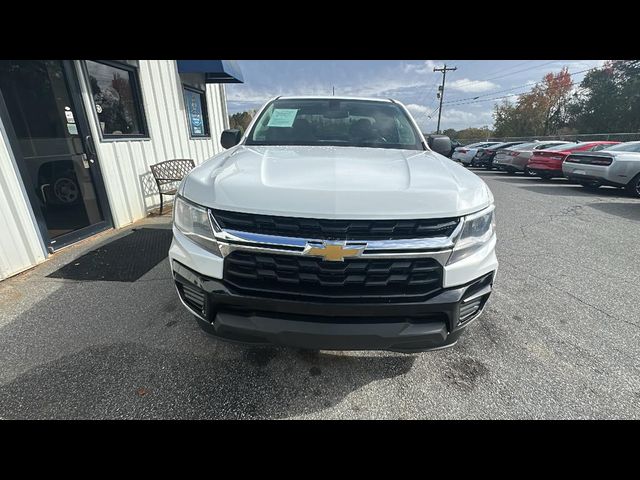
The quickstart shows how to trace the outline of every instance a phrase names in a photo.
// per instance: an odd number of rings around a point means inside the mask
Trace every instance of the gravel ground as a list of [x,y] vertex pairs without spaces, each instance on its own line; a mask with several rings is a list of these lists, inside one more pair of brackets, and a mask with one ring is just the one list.
[[[501,173],[478,171],[493,191],[497,206],[499,270],[494,293],[485,312],[452,349],[413,355],[378,352],[306,352],[293,349],[245,347],[216,341],[203,333],[178,301],[165,260],[134,283],[73,281],[45,278],[49,273],[96,246],[128,231],[108,232],[56,254],[50,261],[0,284],[0,418],[331,418],[336,419],[489,418],[640,418],[640,272],[638,264],[640,229],[640,202],[613,188],[593,194],[562,180],[546,181]],[[135,226],[154,224],[168,229],[168,217],[147,219]]]

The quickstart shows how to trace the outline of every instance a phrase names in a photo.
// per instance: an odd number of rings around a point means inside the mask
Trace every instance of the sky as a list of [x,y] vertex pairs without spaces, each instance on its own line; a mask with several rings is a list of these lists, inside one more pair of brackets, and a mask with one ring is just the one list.
[[558,72],[566,65],[576,87],[587,72],[582,71],[603,65],[604,60],[364,60],[360,61],[338,60],[294,60],[280,61],[269,60],[249,61],[239,61],[245,80],[243,84],[226,84],[229,112],[234,113],[259,108],[270,98],[280,95],[331,95],[333,86],[337,95],[393,98],[405,104],[423,131],[428,133],[436,130],[438,111],[437,90],[442,81],[442,73],[432,71],[434,67],[458,67],[455,71],[447,72],[441,124],[441,130],[452,128],[458,130],[469,127],[493,126],[492,112],[495,104],[504,101],[496,98],[507,96],[509,100],[517,100],[517,95],[526,92],[548,72]]

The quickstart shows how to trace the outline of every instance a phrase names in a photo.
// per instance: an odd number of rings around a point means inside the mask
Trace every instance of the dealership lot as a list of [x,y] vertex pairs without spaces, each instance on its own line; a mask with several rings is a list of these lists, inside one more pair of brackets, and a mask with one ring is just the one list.
[[[309,352],[277,347],[246,347],[219,342],[206,336],[177,300],[166,259],[134,283],[53,279],[46,276],[97,245],[129,232],[107,233],[64,250],[43,265],[0,284],[0,417],[5,418],[470,418],[640,418],[640,287],[637,244],[640,237],[640,201],[619,190],[603,188],[594,193],[562,180],[547,181],[499,172],[477,171],[493,191],[497,207],[499,269],[494,293],[485,312],[452,349],[415,355],[380,352]],[[169,217],[146,219],[145,226],[168,228]]]

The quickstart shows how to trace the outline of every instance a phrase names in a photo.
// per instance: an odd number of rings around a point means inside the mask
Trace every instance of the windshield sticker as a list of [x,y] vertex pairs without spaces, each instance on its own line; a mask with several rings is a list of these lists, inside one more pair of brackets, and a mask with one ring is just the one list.
[[274,109],[272,113],[271,117],[267,126],[270,127],[292,127],[298,111],[298,109]]

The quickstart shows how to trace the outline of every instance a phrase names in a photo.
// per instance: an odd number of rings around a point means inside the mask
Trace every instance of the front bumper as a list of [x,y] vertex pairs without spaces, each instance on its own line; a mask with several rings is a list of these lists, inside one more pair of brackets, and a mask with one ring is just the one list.
[[496,271],[490,272],[462,286],[443,289],[436,295],[419,302],[390,303],[381,297],[378,302],[347,303],[291,300],[250,296],[234,290],[222,280],[204,276],[172,259],[173,274],[180,300],[196,317],[201,327],[210,334],[226,340],[257,344],[277,344],[314,349],[341,350],[383,350],[414,352],[438,349],[454,345],[464,329],[480,315],[491,293]]

